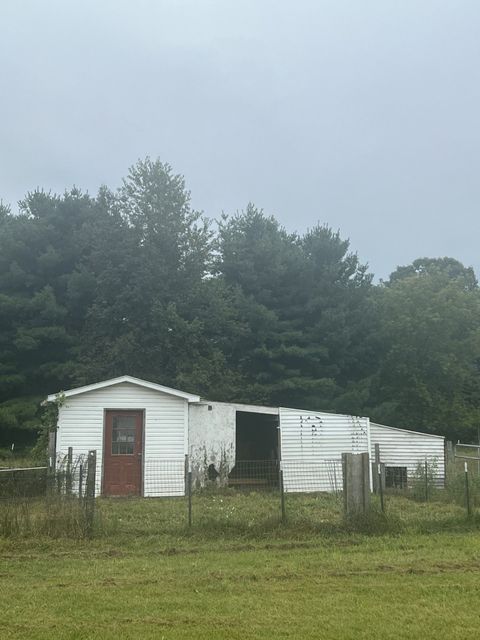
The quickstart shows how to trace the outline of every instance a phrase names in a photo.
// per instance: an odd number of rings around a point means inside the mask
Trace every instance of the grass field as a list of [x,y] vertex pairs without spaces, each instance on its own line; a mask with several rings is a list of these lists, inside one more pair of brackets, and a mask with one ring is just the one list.
[[140,638],[156,639],[339,638],[473,638],[479,634],[480,544],[478,520],[466,518],[462,507],[439,502],[419,503],[400,497],[388,498],[389,520],[346,526],[341,520],[341,504],[331,496],[289,496],[287,502],[288,523],[278,522],[278,499],[264,494],[197,497],[194,503],[194,526],[190,531],[185,525],[185,500],[101,500],[98,504],[99,519],[96,538],[91,541],[26,536],[0,539],[0,637],[37,639]]

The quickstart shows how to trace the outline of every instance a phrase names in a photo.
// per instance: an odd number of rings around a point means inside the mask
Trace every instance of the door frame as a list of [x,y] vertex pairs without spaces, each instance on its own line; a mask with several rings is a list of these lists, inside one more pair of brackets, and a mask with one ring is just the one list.
[[139,497],[144,497],[144,472],[145,468],[144,464],[145,456],[145,436],[146,414],[146,410],[143,408],[109,408],[103,408],[103,419],[102,438],[103,442],[102,451],[102,461],[101,484],[101,496],[106,497],[104,492],[105,488],[105,453],[107,444],[106,441],[106,420],[107,412],[132,412],[141,413],[142,417],[142,435],[141,458],[141,463],[140,486]]

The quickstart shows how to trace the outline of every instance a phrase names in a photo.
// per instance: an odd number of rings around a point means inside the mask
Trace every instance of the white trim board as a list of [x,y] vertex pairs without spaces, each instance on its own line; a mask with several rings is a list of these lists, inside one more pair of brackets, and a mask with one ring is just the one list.
[[49,395],[47,397],[47,402],[54,402],[60,394],[66,397],[70,397],[89,392],[105,388],[111,386],[124,383],[129,383],[163,393],[185,399],[189,402],[200,402],[200,396],[191,394],[175,389],[126,375],[92,384]]

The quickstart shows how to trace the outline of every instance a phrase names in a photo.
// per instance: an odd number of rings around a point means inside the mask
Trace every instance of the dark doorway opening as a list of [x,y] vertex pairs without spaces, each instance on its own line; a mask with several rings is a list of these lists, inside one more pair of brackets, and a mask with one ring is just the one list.
[[234,467],[229,475],[229,485],[247,488],[278,487],[279,455],[278,432],[279,417],[276,415],[236,411],[236,459]]

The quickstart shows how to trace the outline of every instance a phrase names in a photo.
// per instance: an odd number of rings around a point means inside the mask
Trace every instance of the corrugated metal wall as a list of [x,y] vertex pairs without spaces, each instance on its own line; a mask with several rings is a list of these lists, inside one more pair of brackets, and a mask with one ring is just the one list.
[[309,411],[300,409],[280,408],[281,455],[285,490],[290,492],[301,491],[331,491],[342,486],[341,468],[339,464],[343,452],[361,453],[369,451],[369,418]]
[[144,496],[184,495],[184,458],[187,448],[188,402],[183,399],[128,383],[122,383],[116,385],[70,397],[59,410],[57,441],[57,451],[65,453],[70,445],[73,449],[74,455],[85,454],[91,449],[97,449],[97,483],[96,492],[100,494],[102,474],[104,420],[104,409],[143,409],[145,413],[144,438]]
[[375,444],[379,444],[381,461],[388,466],[407,468],[407,479],[410,480],[416,472],[419,464],[423,465],[426,459],[435,471],[436,480],[439,485],[443,485],[445,475],[444,460],[444,437],[416,432],[370,423],[371,459],[375,460]]

